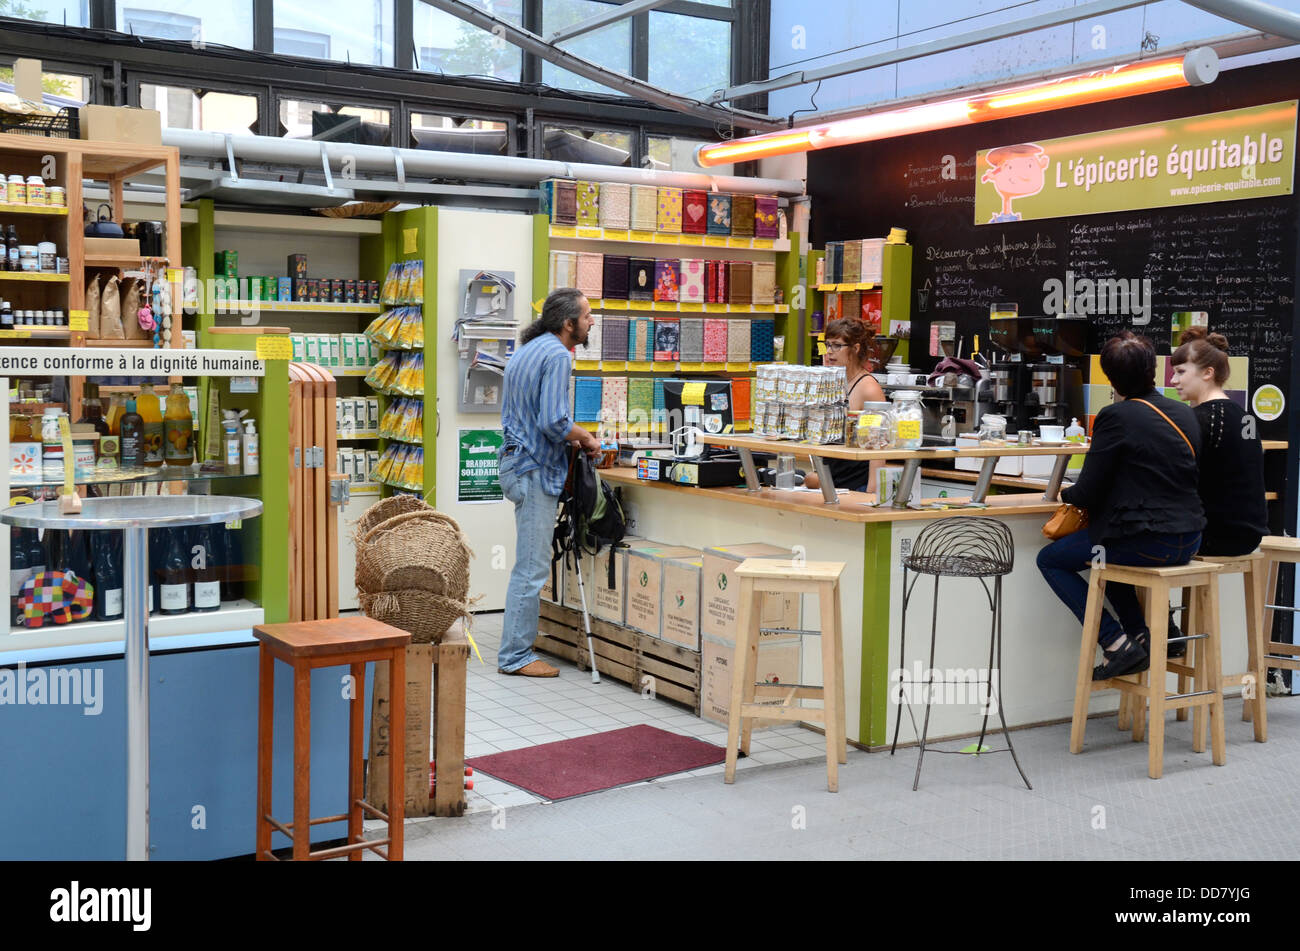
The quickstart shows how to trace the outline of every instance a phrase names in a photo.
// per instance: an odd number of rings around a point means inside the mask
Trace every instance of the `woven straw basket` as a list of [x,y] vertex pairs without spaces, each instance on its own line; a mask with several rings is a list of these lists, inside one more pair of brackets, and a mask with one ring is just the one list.
[[418,590],[400,590],[376,594],[359,594],[360,607],[366,616],[393,626],[410,633],[412,643],[439,643],[453,624],[468,613],[468,605],[451,598]]
[[355,525],[353,532],[354,540],[358,541],[374,528],[387,519],[414,511],[433,511],[434,509],[421,499],[410,495],[396,495],[385,499],[368,508]]

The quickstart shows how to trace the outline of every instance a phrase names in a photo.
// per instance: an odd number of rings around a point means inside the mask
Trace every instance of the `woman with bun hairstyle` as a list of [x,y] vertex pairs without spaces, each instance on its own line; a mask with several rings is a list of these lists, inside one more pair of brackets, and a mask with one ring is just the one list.
[[[846,370],[846,388],[848,407],[851,411],[860,411],[866,402],[885,402],[885,396],[882,388],[871,374],[873,332],[865,322],[854,316],[831,321],[826,327],[824,335],[826,350],[824,362],[828,366],[844,366]],[[832,459],[828,463],[836,487],[862,492],[870,487],[874,480],[873,468],[881,464]],[[817,489],[821,484],[815,473],[808,473],[804,486]]]
[[1198,490],[1207,519],[1199,554],[1239,557],[1255,550],[1268,530],[1263,471],[1263,446],[1253,426],[1247,431],[1244,410],[1225,394],[1223,387],[1229,376],[1228,341],[1223,335],[1195,326],[1182,334],[1180,345],[1171,356],[1172,380],[1181,398],[1191,405],[1200,429],[1202,450],[1199,459]]

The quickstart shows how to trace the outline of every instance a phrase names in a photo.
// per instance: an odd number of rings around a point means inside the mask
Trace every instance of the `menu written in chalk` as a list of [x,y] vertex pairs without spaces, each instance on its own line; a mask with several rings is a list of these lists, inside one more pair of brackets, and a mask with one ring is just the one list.
[[200,350],[105,349],[92,351],[72,350],[65,348],[0,347],[0,376],[41,375],[134,375],[226,377],[237,376],[265,376],[265,362],[244,351]]

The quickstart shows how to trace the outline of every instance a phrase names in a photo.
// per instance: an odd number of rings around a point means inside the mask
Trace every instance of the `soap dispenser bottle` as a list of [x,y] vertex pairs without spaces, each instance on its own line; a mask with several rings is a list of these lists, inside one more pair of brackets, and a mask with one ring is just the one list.
[[243,437],[243,475],[257,475],[259,471],[259,449],[258,436],[255,426],[255,420],[251,419],[244,420],[245,431]]
[[1064,433],[1066,441],[1069,442],[1083,444],[1086,440],[1086,435],[1084,429],[1079,424],[1078,419],[1072,417],[1070,426],[1066,428]]

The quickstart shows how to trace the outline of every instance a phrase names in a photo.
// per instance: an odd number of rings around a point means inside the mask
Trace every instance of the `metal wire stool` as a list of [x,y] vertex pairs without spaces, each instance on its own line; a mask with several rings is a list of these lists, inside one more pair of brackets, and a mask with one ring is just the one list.
[[[918,536],[909,554],[903,561],[903,599],[899,670],[903,675],[900,686],[906,681],[906,632],[907,610],[913,588],[922,575],[933,575],[934,581],[929,670],[934,672],[937,619],[939,577],[978,578],[989,601],[992,614],[988,673],[989,701],[996,701],[1007,748],[988,752],[1009,752],[1027,788],[1032,786],[1018,760],[1007,727],[1000,698],[994,698],[992,671],[1001,668],[1002,598],[1002,576],[1011,572],[1014,561],[1014,546],[1010,530],[999,520],[980,516],[961,516],[938,520],[925,527]],[[917,791],[926,745],[933,694],[927,689],[925,716],[913,789]],[[987,705],[976,753],[984,752],[983,743],[987,730],[989,711]],[[896,720],[891,756],[896,751],[902,711]],[[929,686],[957,681],[921,681]],[[911,717],[911,704],[904,690],[904,701]],[[909,585],[908,572],[915,574]],[[992,591],[987,582],[993,578]]]

